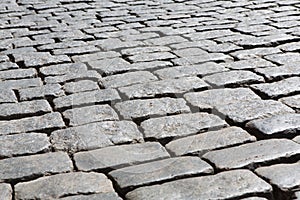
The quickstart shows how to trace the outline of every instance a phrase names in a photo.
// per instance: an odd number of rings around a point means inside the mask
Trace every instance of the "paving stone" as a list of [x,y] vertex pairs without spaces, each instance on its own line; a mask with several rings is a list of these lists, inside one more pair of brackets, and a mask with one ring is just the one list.
[[197,55],[207,55],[207,52],[199,48],[184,48],[186,49],[182,49],[174,51],[174,53],[180,57],[196,56]]
[[252,136],[248,133],[242,129],[237,127],[230,127],[216,131],[211,131],[175,140],[172,141],[165,146],[171,152],[177,156],[190,154],[197,155],[202,155],[207,152],[212,150],[229,147],[235,145],[243,144],[243,143],[256,141],[256,138]]
[[186,66],[190,65],[202,63],[209,62],[218,61],[218,62],[222,61],[226,62],[231,61],[233,61],[233,59],[231,56],[223,54],[224,53],[206,53],[206,54],[191,56],[184,57],[178,58],[172,60],[174,64],[179,65],[184,65],[182,66],[188,65]]
[[149,53],[139,54],[131,56],[128,57],[129,60],[133,62],[143,62],[159,60],[167,60],[172,59],[177,57],[175,55],[168,52],[156,52],[154,53]]
[[300,115],[298,114],[286,114],[284,115],[278,115],[268,118],[255,120],[250,122],[246,124],[246,127],[256,130],[265,135],[282,134],[287,135],[297,133],[300,129]]
[[40,176],[48,174],[57,173],[67,172],[72,170],[72,162],[67,153],[61,152],[57,152],[53,153],[49,153],[29,156],[17,157],[4,159],[0,160],[1,167],[0,172],[0,181],[25,179],[29,178],[33,176]]
[[271,139],[267,140],[263,140],[252,143],[246,144],[240,146],[219,150],[215,150],[207,153],[202,157],[215,164],[217,168],[222,170],[242,168],[244,167],[253,168],[253,167],[272,162],[277,161],[281,159],[285,159],[289,158],[293,156],[299,155],[300,151],[300,145],[290,140],[286,139]]
[[48,138],[46,134],[34,133],[23,133],[25,134],[8,135],[4,136],[0,136],[0,157],[10,157],[19,155],[32,154],[41,152],[45,152],[49,151],[51,145]]
[[242,123],[259,118],[269,117],[275,115],[281,114],[294,113],[294,112],[295,111],[290,108],[279,102],[272,100],[250,100],[252,101],[237,102],[224,105],[217,105],[216,108],[219,112],[226,116],[231,120],[237,123]]
[[120,100],[120,97],[117,91],[113,89],[104,89],[102,90],[90,91],[78,93],[76,93],[69,95],[61,97],[56,98],[53,100],[54,104],[57,109],[75,106],[86,104],[106,102]]
[[36,100],[34,101],[29,101],[17,103],[14,103],[0,104],[0,118],[9,119],[7,118],[16,117],[22,115],[28,115],[45,113],[53,111],[49,103],[45,100]]
[[130,187],[130,188],[144,185],[151,184],[156,182],[169,180],[193,175],[206,174],[210,174],[213,172],[213,168],[208,164],[200,159],[196,157],[181,157],[177,158],[171,158],[167,159],[134,166],[127,167],[120,169],[115,170],[109,173],[114,179],[117,183],[119,187],[123,189]]
[[300,62],[300,54],[298,53],[285,53],[283,54],[276,54],[265,56],[265,60],[266,59],[281,65],[291,64],[295,62]]
[[113,58],[109,59],[97,60],[88,62],[88,65],[90,65],[92,69],[100,70],[98,71],[102,74],[110,75],[115,73],[120,72],[128,71],[130,68],[130,63],[121,58]]
[[224,63],[223,66],[224,66],[231,69],[241,70],[246,69],[250,69],[266,67],[272,67],[277,66],[272,63],[261,58],[253,58],[255,59],[251,59],[236,61],[237,62]]
[[10,185],[5,183],[1,183],[0,186],[0,198],[3,200],[12,200],[12,193],[13,193],[12,189]]
[[300,144],[300,136],[298,136],[294,138],[293,141],[294,141]]
[[76,126],[85,124],[93,122],[102,121],[118,120],[118,116],[116,112],[108,105],[92,105],[94,106],[90,106],[78,108],[74,108],[63,112],[63,115],[65,119],[69,120],[69,126]]
[[207,31],[192,33],[187,35],[187,37],[189,37],[192,41],[206,39],[212,39],[225,36],[232,35],[235,33],[229,30],[213,30],[211,31]]
[[30,100],[37,98],[53,97],[57,97],[62,96],[65,94],[63,90],[62,89],[61,85],[57,84],[48,84],[38,87],[34,87],[23,89],[18,90],[20,98],[21,101]]
[[81,63],[67,63],[69,64],[65,64],[53,65],[40,68],[40,72],[45,76],[56,76],[68,74],[73,73],[79,73],[87,70],[87,66],[85,64]]
[[197,76],[195,75],[201,76],[229,70],[227,69],[221,65],[212,62],[208,62],[208,63],[201,64],[189,66],[183,66],[173,67],[161,69],[154,71],[154,74],[156,74],[162,79],[178,78],[188,76]]
[[155,81],[159,79],[151,73],[147,71],[138,71],[136,72],[130,72],[122,74],[120,74],[104,77],[101,82],[105,88],[115,88],[127,86],[136,84],[148,82],[153,81]]
[[73,73],[73,72],[59,76],[51,76],[45,77],[45,83],[50,84],[60,83],[64,83],[68,81],[79,80],[86,79],[98,81],[103,77],[96,71],[94,70],[88,70],[86,71],[77,72]]
[[17,102],[17,98],[13,90],[5,88],[1,88],[0,91],[0,103],[13,103]]
[[42,84],[42,80],[39,78],[32,78],[30,79],[26,79],[12,80],[8,80],[0,82],[0,88],[13,89],[19,89],[33,87],[41,86]]
[[3,70],[14,69],[18,69],[19,68],[17,64],[16,63],[8,62],[0,62],[0,71]]
[[130,200],[149,200],[160,199],[162,198],[167,200],[176,199],[223,199],[238,198],[242,196],[259,193],[268,193],[272,191],[272,187],[253,173],[247,170],[232,170],[234,171],[223,172],[215,175],[209,176],[190,178],[157,185],[139,188],[127,194],[126,198]]
[[163,115],[179,113],[186,113],[190,112],[190,108],[186,105],[186,103],[183,99],[179,98],[175,99],[171,98],[160,98],[160,99],[138,100],[134,100],[121,102],[116,104],[115,107],[125,119],[132,119],[148,117],[159,115],[159,116]]
[[296,95],[294,96],[286,97],[279,99],[279,101],[293,108],[300,109],[300,95]]
[[281,53],[281,50],[279,48],[269,47],[263,47],[259,48],[255,48],[251,49],[243,50],[236,51],[232,53],[229,54],[239,59],[245,59],[260,58],[260,57],[268,55],[273,54]]
[[299,63],[295,62],[297,63],[287,64],[289,65],[283,65],[278,67],[274,67],[260,68],[254,70],[260,74],[264,75],[268,80],[272,80],[277,78],[281,78],[285,76],[289,76],[298,75],[300,74],[299,69]]
[[82,194],[89,193],[102,193],[113,192],[114,190],[111,182],[104,174],[91,172],[92,173],[76,172],[71,173],[61,174],[50,176],[44,177],[28,182],[18,183],[15,187],[16,199],[54,199],[68,195]]
[[[102,39],[101,44],[98,44],[100,47],[106,51],[108,51],[116,49],[127,48],[140,46],[144,46],[145,44],[143,42],[139,41],[127,41],[125,42],[115,38],[111,38],[109,39],[103,40]],[[97,35],[95,35],[96,37],[97,39]],[[123,17],[122,20],[124,19]]]
[[[138,47],[134,48],[126,49],[121,50],[122,55],[126,55],[130,56],[133,55],[142,54],[158,52],[165,52],[170,51],[172,50],[168,47],[164,46],[150,46],[146,47]],[[136,37],[135,35],[134,37]]]
[[86,53],[93,53],[99,51],[100,49],[92,45],[84,45],[86,46],[73,47],[60,49],[56,49],[52,50],[53,54],[56,55],[68,55],[70,56],[74,55],[78,55]]
[[147,44],[160,45],[165,45],[163,46],[176,43],[187,42],[188,40],[180,36],[163,36],[165,37],[156,38],[147,40],[146,42]]
[[264,78],[260,76],[259,76],[254,73],[247,71],[237,70],[239,71],[231,71],[218,73],[204,77],[203,80],[215,86],[224,86],[237,85],[253,83],[258,82],[264,82]]
[[99,90],[99,86],[98,86],[97,82],[96,82],[89,80],[80,80],[82,81],[72,82],[64,84],[63,88],[66,93],[75,93],[88,91],[95,90]]
[[16,133],[21,133],[25,132],[38,131],[48,129],[61,128],[65,126],[65,125],[59,112],[54,112],[53,113],[49,113],[41,116],[31,117],[13,120],[4,121],[0,121],[0,135],[4,135]]
[[117,193],[113,192],[110,192],[106,193],[95,194],[87,195],[79,195],[71,196],[63,198],[61,198],[59,199],[66,200],[100,200],[98,199],[105,200],[122,200],[118,195]]
[[93,123],[81,126],[64,129],[55,131],[51,134],[50,139],[53,146],[56,150],[66,150],[70,152],[74,152],[82,150],[90,150],[110,146],[116,144],[143,142],[143,136],[140,132],[137,127],[133,122],[125,121],[106,121],[102,122]]
[[[252,100],[260,100],[260,97],[257,95],[251,90],[247,88],[233,88],[235,89],[227,88],[224,88],[220,89],[216,89],[208,90],[200,92],[193,92],[185,94],[184,97],[190,104],[201,109],[212,109],[217,106],[220,105],[224,105],[237,102],[242,102]],[[226,99],[226,101],[223,100]]]
[[282,44],[284,45],[280,45],[277,47],[284,51],[286,52],[289,51],[295,51],[300,50],[300,42],[291,42],[293,43]]
[[196,134],[205,130],[214,129],[223,127],[228,126],[226,122],[218,117],[218,116],[206,113],[194,113],[192,114],[184,114],[173,116],[169,116],[157,118],[153,118],[145,121],[141,123],[141,126],[144,130],[144,134],[146,138],[153,138],[160,139],[168,137],[179,137]]
[[116,168],[121,166],[125,166],[137,164],[148,161],[160,159],[169,157],[169,155],[162,145],[156,142],[147,142],[147,143],[127,145],[108,147],[96,150],[89,151],[76,153],[74,156],[75,162],[79,170],[87,171],[95,169]]
[[262,177],[263,177],[269,181],[272,185],[276,185],[282,191],[290,191],[294,189],[298,189],[300,186],[300,162],[296,162],[298,163],[288,164],[279,164],[266,167],[261,167],[255,170],[256,173]]
[[104,59],[117,57],[121,55],[117,52],[113,51],[107,51],[105,52],[100,52],[89,54],[80,55],[72,56],[72,60],[75,62],[87,62],[91,61]]
[[293,78],[288,78],[277,82],[260,84],[251,85],[251,89],[252,88],[267,96],[271,98],[283,96],[285,96],[299,92],[300,92],[300,78],[298,77],[291,77]]
[[177,94],[187,92],[193,90],[203,89],[209,87],[209,85],[207,84],[202,80],[197,77],[182,77],[184,78],[174,79],[167,79],[159,81],[150,82],[142,84],[138,84],[126,87],[119,88],[120,92],[125,94],[128,98],[132,99],[134,98],[151,97],[155,97],[156,95],[171,94]]

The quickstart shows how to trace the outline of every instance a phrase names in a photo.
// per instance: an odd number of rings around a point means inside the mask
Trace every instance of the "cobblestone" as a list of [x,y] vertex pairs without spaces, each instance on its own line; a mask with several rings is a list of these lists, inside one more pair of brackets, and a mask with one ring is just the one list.
[[95,90],[99,90],[99,86],[98,86],[97,82],[96,82],[89,80],[81,80],[81,81],[66,83],[63,88],[66,93],[76,93],[88,91]]
[[221,199],[237,198],[248,194],[264,193],[268,193],[272,190],[271,186],[248,170],[233,170],[235,171],[224,172],[216,175],[186,179],[176,181],[159,185],[146,187],[137,189],[127,194],[126,197],[131,200],[135,199],[137,200],[142,199],[149,200],[162,198],[167,199],[174,199],[178,198],[183,199],[217,199],[223,198]]
[[281,77],[288,76],[299,75],[299,69],[298,71],[299,64],[298,66],[297,62],[289,65],[284,65],[277,67],[273,67],[261,68],[255,69],[255,71],[263,75],[269,80],[277,79]]
[[280,99],[281,102],[293,108],[300,109],[300,103],[299,98],[300,100],[300,95],[294,95],[296,96],[292,96],[283,98]]
[[33,87],[29,88],[21,89],[18,90],[20,98],[21,101],[30,100],[36,99],[36,98],[55,97],[63,96],[65,94],[63,90],[62,89],[61,85],[57,84],[48,84],[38,87]]
[[100,200],[98,199],[105,200],[123,200],[116,194],[118,193],[113,192],[109,192],[107,193],[103,193],[87,195],[79,195],[71,196],[63,198],[61,198],[59,199],[66,200]]
[[0,198],[4,200],[11,200],[12,198],[12,194],[13,192],[11,186],[9,184],[1,183],[0,186]]

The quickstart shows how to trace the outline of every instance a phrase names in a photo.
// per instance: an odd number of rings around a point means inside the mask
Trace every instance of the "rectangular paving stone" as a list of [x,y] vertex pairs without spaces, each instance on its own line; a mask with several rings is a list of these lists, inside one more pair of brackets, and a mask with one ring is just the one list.
[[177,56],[182,57],[194,56],[199,55],[207,55],[208,53],[208,52],[203,50],[199,48],[183,48],[185,49],[175,50],[174,52]]
[[99,121],[103,121],[118,120],[118,114],[108,105],[94,105],[92,106],[83,107],[79,108],[75,108],[68,110],[67,110],[62,113],[65,119],[69,120],[69,126],[76,126],[85,124]]
[[265,55],[265,59],[266,59],[281,65],[291,64],[295,62],[300,62],[300,54],[298,53],[285,53],[281,54],[274,54],[266,56]]
[[31,181],[27,182],[19,183],[15,186],[16,199],[56,199],[64,196],[89,193],[101,193],[114,192],[114,190],[111,182],[104,174],[92,172],[91,173],[77,172],[71,172],[73,173],[60,174],[44,177]]
[[48,84],[38,87],[32,87],[18,90],[20,98],[21,101],[30,100],[38,98],[53,97],[57,97],[62,96],[65,94],[63,90],[62,89],[61,85],[57,84]]
[[[126,49],[121,50],[122,55],[129,55],[127,56],[133,55],[149,53],[160,52],[165,52],[170,51],[172,50],[168,47],[164,46],[148,46],[143,47],[138,47],[134,48]],[[134,37],[136,37],[135,35]]]
[[2,183],[0,183],[0,199],[5,200],[12,200],[12,194],[13,192],[10,184]]
[[48,174],[57,173],[67,172],[72,170],[72,162],[67,153],[61,152],[57,152],[53,153],[49,153],[29,156],[17,157],[4,159],[0,160],[0,166],[1,164],[0,173],[0,182],[6,181],[26,179],[35,176],[40,176]]
[[13,118],[17,117],[21,115],[27,115],[40,114],[50,112],[53,110],[47,100],[35,100],[33,101],[28,101],[17,103],[12,103],[0,104],[0,118],[5,119]]
[[167,159],[134,166],[127,167],[120,169],[115,170],[109,173],[109,174],[117,183],[119,187],[123,189],[126,188],[132,188],[144,185],[151,184],[156,182],[170,180],[178,178],[182,178],[187,176],[203,174],[209,174],[213,173],[213,168],[208,164],[200,159],[196,157],[181,157],[177,158],[171,158]]
[[71,196],[63,198],[61,198],[59,199],[66,200],[100,200],[98,199],[105,200],[122,200],[118,195],[117,193],[113,192],[106,192],[108,193],[103,193],[87,195],[79,195]]
[[129,99],[148,97],[155,97],[156,95],[171,94],[178,94],[186,92],[193,90],[203,89],[209,87],[209,85],[207,84],[202,80],[197,77],[182,77],[184,78],[174,79],[167,79],[158,81],[154,81],[142,84],[138,84],[126,87],[119,88],[120,92],[125,94]]
[[51,133],[50,139],[54,149],[58,150],[62,150],[70,152],[75,152],[83,150],[91,150],[99,148],[110,146],[117,144],[130,143],[143,142],[143,136],[135,123],[127,121],[107,121],[103,122],[100,122],[88,124],[81,126],[73,127],[61,130],[58,130]]
[[183,99],[179,98],[175,99],[166,97],[168,98],[153,99],[145,100],[134,100],[121,102],[116,104],[115,107],[125,119],[134,119],[154,116],[159,115],[159,116],[163,115],[179,113],[188,113],[190,112],[190,108],[186,105],[186,103]]
[[259,58],[267,55],[281,53],[281,50],[279,48],[269,47],[259,47],[261,48],[257,48],[242,50],[236,51],[229,54],[239,59],[244,59]]
[[169,116],[149,119],[141,123],[141,127],[143,128],[145,137],[148,138],[153,138],[160,139],[168,137],[179,137],[196,134],[203,131],[211,129],[221,128],[227,126],[226,122],[218,117],[218,116],[206,113],[194,113],[192,114],[182,114],[173,116]]
[[258,91],[263,94],[271,98],[289,95],[292,94],[299,92],[300,92],[300,77],[294,77],[290,78],[284,79],[283,80],[276,82],[271,83],[257,84],[251,85],[251,88]]
[[136,72],[130,72],[122,74],[120,74],[104,77],[101,81],[104,87],[107,88],[115,88],[142,83],[150,82],[151,81],[155,81],[159,79],[151,73],[147,71],[138,71]]
[[166,183],[159,185],[150,186],[139,188],[131,192],[127,193],[126,198],[130,200],[149,200],[164,199],[168,200],[175,199],[224,199],[239,198],[243,196],[259,194],[266,193],[270,193],[273,187],[261,179],[252,172],[247,170],[234,170],[232,171],[224,172],[214,175],[209,176],[199,177],[184,179]]
[[297,133],[300,129],[300,114],[288,114],[278,115],[267,118],[254,120],[247,123],[246,127],[257,131],[263,135],[270,135],[281,134],[286,135],[293,134]]
[[102,74],[109,75],[121,72],[128,71],[130,68],[130,63],[121,58],[111,58],[109,59],[97,60],[88,62],[88,65],[93,69],[97,70]]
[[215,106],[220,105],[224,105],[236,102],[240,102],[252,100],[260,100],[260,97],[257,95],[251,90],[247,88],[233,88],[235,89],[227,88],[224,88],[220,89],[216,89],[208,90],[200,92],[193,92],[185,94],[184,97],[190,104],[201,109],[213,109]]
[[86,79],[91,80],[100,81],[102,77],[97,71],[93,70],[89,70],[85,71],[77,72],[73,73],[73,72],[59,76],[49,76],[45,77],[44,82],[47,84],[63,83],[71,81],[78,80]]
[[0,88],[13,89],[19,89],[33,87],[37,87],[43,85],[43,83],[41,79],[39,78],[32,78],[30,79],[26,79],[12,80],[8,80],[1,82],[0,83]]
[[252,69],[268,67],[276,67],[276,65],[268,61],[261,58],[252,58],[254,59],[241,60],[233,62],[224,63],[223,66],[227,67],[227,68],[239,70],[248,69]]
[[262,118],[280,114],[294,113],[295,111],[292,109],[281,103],[277,101],[271,100],[253,100],[249,101],[237,102],[224,105],[217,105],[216,108],[219,112],[226,116],[231,120],[237,123],[242,123],[259,118]]
[[189,56],[178,58],[172,60],[174,64],[179,65],[187,66],[189,65],[205,63],[205,62],[222,61],[226,62],[229,61],[233,61],[233,59],[231,56],[221,53],[209,53],[205,54],[192,56]]
[[167,68],[161,69],[154,71],[154,74],[158,75],[160,79],[167,79],[178,78],[188,76],[201,76],[229,70],[227,69],[221,65],[211,62],[210,62],[202,64],[187,66],[180,66]]
[[299,189],[300,185],[300,162],[296,162],[298,163],[286,164],[279,164],[266,167],[261,167],[255,170],[256,173],[262,177],[263,177],[269,181],[272,185],[276,185],[280,190],[286,192]]
[[267,164],[271,162],[277,161],[284,158],[286,159],[300,154],[300,144],[295,143],[291,140],[285,139],[271,139],[267,140],[263,140],[252,143],[242,145],[225,149],[219,150],[215,150],[207,153],[202,157],[215,164],[218,169],[224,170],[242,168],[247,167],[252,168],[258,165]]
[[264,78],[251,72],[247,71],[237,70],[239,71],[231,71],[218,73],[207,76],[206,76],[202,79],[212,85],[219,87],[224,86],[224,87],[232,85],[240,85],[254,83],[260,82],[264,82]]
[[155,52],[153,53],[148,53],[133,55],[134,56],[129,56],[128,59],[133,62],[143,62],[152,61],[163,60],[167,60],[172,59],[177,57],[173,54],[168,52]]
[[100,169],[111,168],[115,168],[142,163],[143,162],[155,160],[169,157],[169,155],[163,146],[156,142],[146,142],[148,143],[135,144],[116,146],[108,147],[100,149],[83,152],[76,153],[74,156],[75,163],[79,170],[86,171]]
[[107,102],[113,101],[120,100],[120,97],[117,91],[113,89],[105,89],[101,90],[91,91],[76,93],[69,95],[61,97],[56,98],[53,100],[54,104],[57,109],[86,104],[96,103]]
[[70,56],[74,55],[78,55],[86,53],[93,53],[99,51],[100,49],[92,45],[86,45],[84,46],[72,47],[60,49],[56,49],[52,50],[52,53],[55,55],[66,55]]
[[284,65],[276,67],[271,67],[261,68],[255,69],[255,72],[257,72],[260,74],[261,74],[269,80],[274,80],[272,79],[280,78],[285,76],[289,76],[298,75],[300,74],[299,67],[300,61],[297,65],[297,61],[296,63],[288,64],[289,65]]
[[16,96],[13,90],[11,89],[4,88],[0,88],[0,103],[16,103],[18,101]]
[[63,87],[64,91],[67,93],[75,93],[89,91],[95,90],[99,90],[99,86],[98,86],[97,82],[90,80],[80,80],[80,81],[65,83]]
[[147,44],[156,45],[165,45],[163,46],[176,43],[187,42],[188,40],[180,36],[163,36],[165,37],[155,38],[147,40],[146,41]]
[[46,134],[36,133],[23,133],[25,134],[20,134],[10,135],[0,136],[0,157],[9,157],[28,154],[32,154],[42,152],[46,152],[50,150],[51,145],[48,138]]
[[75,62],[87,62],[91,61],[104,59],[108,58],[112,58],[120,56],[121,55],[117,52],[113,51],[107,51],[105,52],[100,52],[88,54],[72,56],[72,60]]
[[0,121],[0,135],[6,135],[10,134],[27,132],[44,130],[46,129],[63,128],[65,125],[60,113],[56,112],[52,112],[54,113],[50,113],[40,116],[23,118],[21,119],[12,120],[4,121]]
[[295,96],[286,97],[279,99],[279,101],[291,107],[296,109],[300,109],[300,95],[293,95]]
[[14,69],[2,71],[0,71],[0,80],[5,80],[14,79],[31,78],[36,77],[37,75],[37,71],[35,69],[31,68],[29,69]]
[[252,136],[248,133],[242,129],[238,127],[230,127],[215,131],[211,131],[199,134],[192,136],[185,137],[180,139],[174,140],[167,144],[166,147],[169,151],[178,156],[190,154],[197,155],[202,155],[207,152],[212,150],[224,148],[245,143],[250,142],[256,141],[256,138]]
[[45,76],[56,76],[68,74],[73,73],[78,73],[82,72],[87,71],[87,67],[85,64],[81,63],[66,63],[68,64],[64,64],[52,65],[40,68],[40,72]]
[[1,62],[0,60],[0,70],[16,69],[18,69],[19,68],[17,64],[16,63],[8,62]]

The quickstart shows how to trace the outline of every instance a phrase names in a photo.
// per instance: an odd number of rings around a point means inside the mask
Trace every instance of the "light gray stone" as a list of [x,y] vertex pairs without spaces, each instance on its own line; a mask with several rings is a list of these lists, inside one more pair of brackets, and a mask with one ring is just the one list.
[[271,139],[267,140],[263,140],[252,143],[242,145],[225,149],[220,150],[216,150],[206,153],[203,157],[213,163],[214,163],[217,168],[222,170],[227,169],[235,169],[245,167],[253,168],[257,165],[266,164],[270,162],[285,158],[289,158],[300,154],[300,145],[290,140],[286,139]]
[[95,90],[99,90],[99,86],[98,86],[97,82],[95,82],[91,80],[79,80],[81,81],[73,82],[72,82],[64,84],[63,89],[64,89],[66,93],[75,93],[89,91]]
[[265,55],[265,59],[269,60],[276,63],[280,65],[286,65],[291,64],[295,62],[300,62],[300,54],[298,53],[285,53],[281,54],[274,54],[266,56]]
[[269,193],[272,191],[272,187],[253,173],[247,170],[232,170],[234,171],[223,172],[215,175],[200,177],[190,178],[157,185],[139,188],[127,194],[126,198],[130,200],[152,200],[163,199],[167,200],[180,199],[187,199],[191,200],[202,199],[223,199],[238,198],[242,196],[254,194],[259,193]]
[[293,108],[300,109],[300,95],[296,95],[294,96],[286,97],[279,99],[279,101]]
[[0,88],[13,89],[20,89],[24,88],[35,87],[42,86],[43,84],[42,80],[39,78],[33,78],[29,79],[24,79],[12,80],[8,80],[0,82]]
[[116,52],[112,51],[108,51],[104,52],[99,52],[90,54],[78,55],[72,57],[72,60],[75,62],[87,62],[91,61],[104,59],[108,58],[112,58],[120,56],[120,54]]
[[127,167],[120,169],[115,170],[109,173],[114,179],[117,183],[120,188],[132,188],[143,185],[152,184],[156,182],[170,180],[187,176],[203,174],[209,174],[213,173],[213,168],[208,164],[200,159],[196,157],[181,157],[177,158],[171,158],[167,159],[134,166]]
[[114,190],[111,182],[104,174],[91,172],[92,173],[76,172],[71,173],[60,174],[44,177],[28,182],[18,183],[15,187],[16,199],[56,199],[68,195],[72,195],[90,193],[101,193],[114,192]]
[[24,101],[25,100],[31,100],[36,98],[53,97],[59,97],[64,95],[65,94],[63,90],[62,89],[61,85],[57,84],[48,84],[38,87],[33,87],[17,90],[19,91],[20,99],[20,100]]
[[166,60],[175,58],[177,57],[173,54],[168,52],[156,52],[152,53],[149,53],[139,54],[131,56],[128,57],[129,60],[133,62],[145,62],[149,61]]
[[117,193],[113,192],[109,192],[107,193],[103,193],[87,195],[79,195],[71,196],[63,198],[59,198],[62,200],[122,200],[118,195]]
[[71,171],[73,167],[72,162],[67,153],[61,152],[56,152],[54,153],[49,153],[29,156],[17,157],[4,159],[0,160],[0,166],[1,164],[0,173],[0,182],[9,180],[13,180],[24,179],[29,178],[33,176],[40,176],[48,174],[66,172]]
[[300,144],[300,136],[298,136],[294,138],[293,141],[294,141]]
[[202,155],[207,152],[216,149],[218,149],[241,144],[256,141],[256,138],[252,136],[248,133],[242,129],[237,127],[230,127],[216,131],[211,131],[175,140],[172,141],[165,146],[171,152],[177,156],[189,154]]
[[297,63],[293,63],[288,65],[284,65],[276,67],[273,67],[259,68],[256,69],[254,70],[260,74],[264,75],[268,80],[272,80],[278,78],[286,76],[299,75],[300,75],[299,69],[300,61],[297,65]]
[[239,59],[244,59],[259,58],[263,56],[272,54],[281,53],[281,50],[279,48],[269,47],[259,47],[261,48],[257,48],[242,50],[236,51],[232,53],[229,53],[233,56]]
[[28,69],[13,69],[4,71],[0,71],[0,79],[1,81],[5,80],[14,79],[31,78],[35,77],[37,76],[37,72],[36,69],[32,68]]
[[156,142],[148,142],[146,143],[136,144],[117,146],[108,147],[100,149],[83,152],[76,153],[74,156],[75,163],[78,169],[84,171],[109,168],[115,168],[131,165],[137,164],[148,161],[165,158],[169,158],[169,155],[163,146]]
[[195,113],[191,114],[182,114],[174,116],[169,116],[157,118],[153,118],[145,121],[141,123],[141,127],[144,129],[144,133],[146,138],[154,138],[159,139],[169,137],[179,137],[196,134],[205,130],[213,129],[227,126],[226,122],[220,118],[218,116],[206,113]]
[[87,70],[87,66],[85,64],[81,63],[68,63],[66,64],[61,64],[48,66],[40,68],[40,72],[45,76],[59,76],[71,73],[79,73]]
[[268,67],[275,67],[276,65],[268,61],[261,58],[253,58],[255,59],[241,60],[233,62],[225,63],[222,65],[228,68],[238,70],[249,69],[261,68]]
[[0,103],[15,103],[17,102],[17,98],[13,90],[11,89],[4,88],[0,88]]
[[12,200],[12,195],[13,191],[12,190],[11,185],[4,183],[0,183],[0,199],[5,200]]
[[88,64],[92,69],[96,69],[98,71],[102,74],[109,75],[114,74],[118,72],[122,72],[127,71],[130,69],[130,63],[121,58],[112,58],[110,59],[105,59],[101,60],[89,61]]
[[180,98],[176,99],[170,98],[160,98],[160,99],[138,100],[134,100],[121,102],[116,104],[115,107],[125,119],[134,119],[154,116],[159,115],[163,115],[179,113],[189,113],[190,109],[186,104],[185,100]]

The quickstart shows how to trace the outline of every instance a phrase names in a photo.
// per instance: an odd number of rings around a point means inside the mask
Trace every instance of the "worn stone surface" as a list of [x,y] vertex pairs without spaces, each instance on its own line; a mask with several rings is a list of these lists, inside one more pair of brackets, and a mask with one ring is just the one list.
[[237,127],[230,127],[216,131],[211,131],[203,133],[198,134],[193,136],[186,137],[172,141],[165,146],[171,152],[178,156],[189,154],[202,155],[207,152],[216,149],[224,148],[229,147],[235,145],[243,144],[243,143],[256,141],[256,138],[252,136],[248,133],[242,129]]
[[255,69],[255,71],[259,73],[264,75],[268,80],[271,80],[285,76],[299,75],[300,74],[299,69],[299,63],[295,62],[288,65],[284,65],[276,67],[272,67],[260,68]]
[[89,80],[80,80],[82,81],[72,82],[64,84],[63,88],[66,93],[77,93],[82,92],[95,90],[99,90],[99,86],[98,86],[97,82],[96,82]]
[[268,180],[271,184],[275,185],[283,191],[290,191],[294,189],[299,189],[300,185],[300,162],[296,162],[298,163],[288,164],[279,164],[266,167],[262,167],[255,170],[256,173],[261,176]]
[[57,97],[62,96],[65,94],[60,84],[47,84],[39,87],[32,87],[24,89],[19,89],[18,91],[20,96],[20,100],[24,101],[25,100],[31,100],[36,98],[53,97]]
[[13,103],[17,102],[17,98],[14,92],[12,91],[14,90],[9,89],[1,88],[0,93],[0,103]]
[[224,126],[228,126],[226,122],[215,115],[204,113],[195,113],[191,114],[184,114],[173,116],[169,116],[157,118],[150,119],[145,121],[141,123],[141,126],[144,130],[144,134],[146,138],[151,138],[160,139],[168,137],[178,137],[190,135],[198,133],[205,130],[224,127]]
[[74,155],[75,163],[78,169],[85,171],[108,168],[117,168],[121,166],[132,165],[137,164],[148,161],[165,158],[169,157],[169,155],[163,146],[156,142],[147,142],[149,143],[136,144],[102,148],[102,149],[83,152],[79,152]]
[[137,126],[133,122],[123,121],[107,121],[103,122],[99,122],[76,127],[69,128],[62,130],[58,130],[53,132],[50,137],[51,142],[53,146],[56,150],[64,150],[72,152],[83,150],[90,150],[100,148],[117,144],[128,143],[134,143],[138,141],[143,141],[142,133],[138,130]]
[[139,100],[126,101],[119,103],[118,102],[115,106],[116,108],[125,119],[133,119],[145,117],[148,117],[156,115],[163,115],[179,113],[186,113],[190,112],[190,108],[186,105],[186,103],[183,99],[177,98],[179,99],[167,98],[161,98],[161,99]]
[[227,149],[217,150],[206,153],[203,157],[207,159],[211,162],[215,164],[217,168],[222,170],[229,169],[234,169],[238,168],[247,167],[251,168],[258,164],[265,164],[272,161],[277,160],[284,158],[288,158],[300,154],[300,148],[299,144],[287,139],[271,139],[269,140],[263,140],[252,143],[246,144],[240,146],[228,148]]
[[0,160],[0,165],[2,166],[0,170],[0,181],[23,179],[29,178],[33,176],[41,176],[47,174],[65,172],[71,171],[73,167],[72,162],[67,153],[61,152],[54,153],[49,153],[37,155],[9,158]]
[[12,200],[12,193],[13,193],[12,189],[10,185],[5,183],[0,183],[0,198],[4,200]]
[[87,195],[79,195],[71,196],[63,198],[61,198],[59,199],[66,200],[100,200],[98,199],[105,200],[123,200],[116,194],[118,193],[113,192],[109,192],[107,193],[103,193]]
[[235,171],[223,172],[216,175],[201,177],[192,178],[174,181],[169,183],[165,183],[161,185],[150,186],[137,189],[127,194],[126,197],[131,200],[138,200],[142,199],[149,200],[162,198],[170,200],[173,199],[222,199],[237,198],[246,195],[258,193],[268,193],[272,191],[272,187],[253,173],[247,170],[233,170]]
[[196,157],[183,157],[179,158],[171,158],[167,159],[134,166],[127,167],[110,172],[110,174],[121,188],[134,187],[167,180],[174,179],[178,177],[182,177],[199,174],[210,174],[213,172],[213,168],[208,164],[200,159]]
[[52,199],[62,197],[66,195],[71,195],[89,193],[105,193],[114,191],[112,185],[111,181],[103,174],[91,172],[92,173],[77,172],[72,173],[60,174],[51,176],[43,177],[33,181],[20,183],[15,186],[16,195],[16,199]]
[[294,96],[286,97],[279,99],[279,101],[293,108],[300,109],[300,95],[296,95]]

